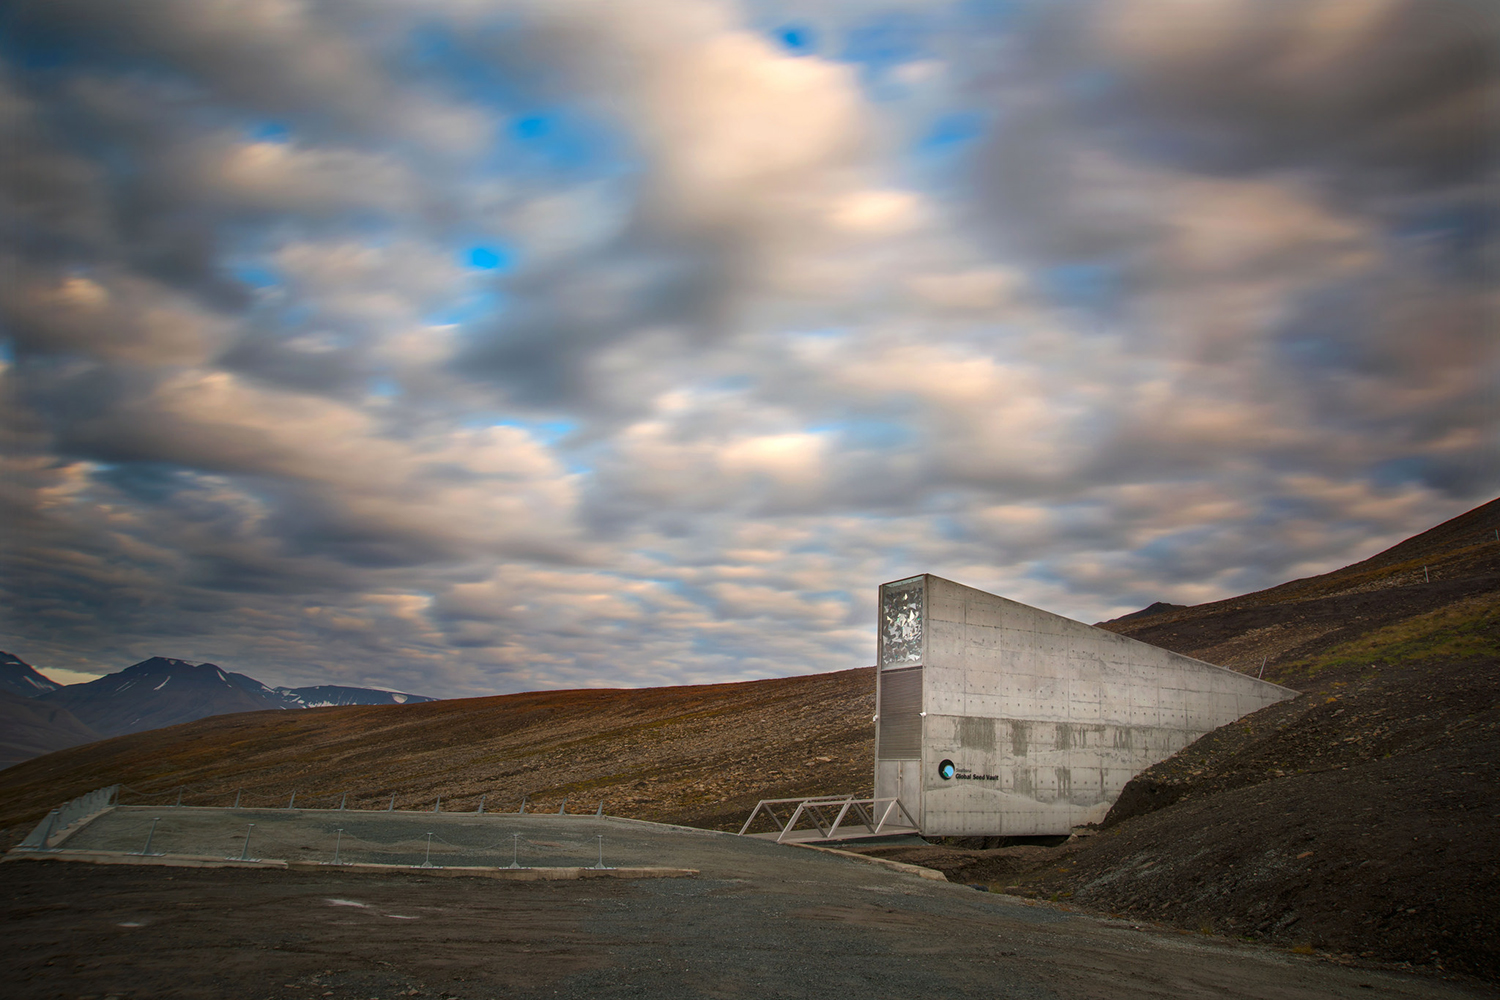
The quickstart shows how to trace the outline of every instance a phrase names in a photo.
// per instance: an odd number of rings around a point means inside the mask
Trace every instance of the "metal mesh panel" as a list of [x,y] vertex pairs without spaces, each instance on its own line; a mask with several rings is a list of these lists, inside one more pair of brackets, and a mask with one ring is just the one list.
[[881,588],[881,605],[879,639],[881,667],[885,669],[904,667],[922,662],[923,630],[923,604],[925,577],[917,577],[885,585]]
[[877,712],[879,716],[877,758],[887,760],[919,759],[921,754],[923,667],[916,667],[879,671],[878,702]]

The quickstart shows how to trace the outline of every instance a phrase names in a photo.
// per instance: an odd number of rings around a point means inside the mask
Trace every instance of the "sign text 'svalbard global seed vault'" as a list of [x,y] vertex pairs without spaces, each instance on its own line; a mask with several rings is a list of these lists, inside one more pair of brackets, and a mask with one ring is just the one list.
[[1075,825],[1100,821],[1131,777],[1212,730],[1260,708],[1296,695],[1292,690],[939,578],[926,574],[881,586],[878,647],[875,798],[898,797],[926,835],[1064,835]]

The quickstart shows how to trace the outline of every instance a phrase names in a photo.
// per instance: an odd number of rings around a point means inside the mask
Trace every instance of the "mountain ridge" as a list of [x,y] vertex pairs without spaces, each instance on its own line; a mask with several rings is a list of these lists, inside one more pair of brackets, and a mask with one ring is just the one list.
[[[157,655],[91,681],[70,685],[57,685],[13,653],[0,652],[0,692],[11,697],[0,701],[0,730],[12,738],[0,738],[0,768],[35,756],[108,737],[156,729],[223,714],[277,710],[300,710],[338,705],[412,704],[436,700],[423,695],[331,684],[274,688],[246,675],[228,672],[214,663],[196,663]],[[45,712],[26,702],[47,706]]]

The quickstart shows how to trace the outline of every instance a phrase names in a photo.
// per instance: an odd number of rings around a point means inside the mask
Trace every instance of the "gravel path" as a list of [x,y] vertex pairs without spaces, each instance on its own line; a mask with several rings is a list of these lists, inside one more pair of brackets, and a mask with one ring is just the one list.
[[320,837],[308,853],[332,851],[326,835],[339,826],[370,851],[398,848],[430,830],[452,845],[452,863],[474,863],[480,842],[508,846],[512,833],[553,863],[576,863],[604,837],[606,863],[696,868],[700,878],[657,881],[501,882],[485,879],[272,870],[117,867],[42,861],[0,864],[7,997],[336,997],[580,998],[819,997],[849,993],[873,997],[1000,998],[1450,998],[1498,995],[1484,986],[1344,966],[1216,938],[1096,917],[891,871],[854,859],[720,834],[625,820],[542,816],[376,815],[180,809],[116,811],[81,833],[67,847],[139,849],[145,839],[139,821],[162,815],[152,850],[221,850],[254,821],[267,846]]

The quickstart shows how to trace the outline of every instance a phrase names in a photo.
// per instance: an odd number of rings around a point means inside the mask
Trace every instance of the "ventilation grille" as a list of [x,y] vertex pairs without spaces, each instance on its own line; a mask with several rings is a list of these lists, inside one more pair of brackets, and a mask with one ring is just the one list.
[[923,667],[917,667],[884,670],[879,672],[878,703],[877,713],[879,717],[877,757],[884,760],[921,759]]

